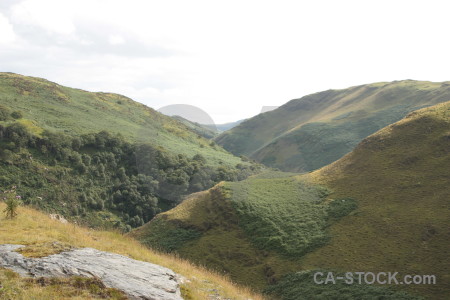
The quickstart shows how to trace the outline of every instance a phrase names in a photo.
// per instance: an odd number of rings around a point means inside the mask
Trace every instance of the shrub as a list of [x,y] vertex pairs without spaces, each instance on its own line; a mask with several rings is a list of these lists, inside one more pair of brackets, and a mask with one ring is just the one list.
[[357,208],[357,203],[354,199],[350,198],[345,198],[343,199],[338,199],[331,202],[328,207],[328,216],[335,219],[339,219],[347,215],[351,212]]
[[20,111],[15,111],[11,113],[11,117],[15,119],[20,119],[24,116],[23,115]]
[[6,120],[10,119],[10,111],[9,109],[5,107],[0,105],[0,121],[8,121]]
[[[402,300],[420,300],[424,298],[410,294],[403,291],[393,289],[382,286],[364,284],[348,284],[342,280],[338,280],[334,283],[324,284],[316,284],[314,281],[314,275],[317,271],[323,274],[328,274],[329,270],[311,270],[288,274],[281,278],[276,284],[272,285],[265,289],[265,293],[271,296],[276,295],[278,299],[285,300],[298,300],[321,299],[371,299]],[[336,279],[339,277],[345,278],[345,273],[339,272],[333,272]],[[321,277],[321,280],[326,279]]]

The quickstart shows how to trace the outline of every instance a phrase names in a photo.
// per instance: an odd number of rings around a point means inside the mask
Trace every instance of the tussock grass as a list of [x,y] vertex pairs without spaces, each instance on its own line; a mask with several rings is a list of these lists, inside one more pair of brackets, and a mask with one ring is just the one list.
[[[176,257],[155,252],[150,250],[132,238],[116,232],[98,231],[80,227],[74,224],[63,224],[50,218],[42,213],[26,207],[19,207],[18,217],[12,220],[0,219],[0,244],[18,244],[27,245],[31,249],[38,247],[42,250],[46,248],[46,254],[62,251],[51,246],[56,242],[73,247],[90,247],[100,250],[116,253],[140,260],[158,264],[171,269],[187,278],[182,287],[187,299],[206,299],[214,293],[223,298],[238,299],[264,299],[260,295],[252,293],[249,289],[235,285],[228,279],[214,272],[198,267],[187,261]],[[39,288],[33,286],[25,293],[29,297],[37,296],[37,299],[58,299],[58,288],[48,288],[46,292]],[[8,284],[11,288],[24,286],[18,277]],[[0,202],[0,210],[4,209],[4,204]],[[50,295],[48,298],[39,294]],[[74,297],[69,299],[82,299]]]
[[125,300],[128,298],[121,292],[114,289],[106,288],[99,280],[79,277],[63,278],[22,278],[16,273],[10,270],[0,268],[0,281],[1,285],[0,292],[0,299],[29,300],[29,299],[38,300],[57,299],[86,300],[108,299],[121,300]]
[[329,244],[306,256],[302,262],[306,268],[327,268],[343,270],[386,271],[397,271],[403,274],[431,274],[437,276],[437,285],[411,285],[407,288],[431,299],[445,299],[450,293],[450,267],[448,263],[448,251],[449,247],[448,226],[450,218],[449,200],[450,196],[450,101],[429,108],[425,108],[412,113],[406,118],[385,128],[364,140],[354,151],[338,161],[311,174],[315,181],[330,187],[333,191],[332,197],[350,197],[357,200],[359,212],[344,218],[330,227],[330,231],[333,237]]

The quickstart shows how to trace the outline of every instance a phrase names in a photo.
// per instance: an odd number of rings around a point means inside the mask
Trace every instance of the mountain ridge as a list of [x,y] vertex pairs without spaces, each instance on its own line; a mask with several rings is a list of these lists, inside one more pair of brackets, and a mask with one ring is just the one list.
[[236,155],[246,155],[271,167],[276,167],[286,171],[311,171],[333,162],[347,153],[360,141],[367,136],[388,125],[399,120],[413,110],[450,100],[450,82],[437,83],[408,80],[405,81],[385,82],[354,86],[346,89],[323,91],[292,100],[273,111],[258,115],[242,123],[238,126],[220,135],[215,139],[217,143]]
[[[450,101],[410,113],[405,118],[380,130],[361,141],[353,151],[337,161],[314,172],[300,175],[277,172],[258,174],[238,183],[222,183],[207,192],[195,195],[172,210],[168,211],[130,234],[149,246],[173,251],[196,262],[227,273],[238,282],[244,282],[258,289],[269,286],[279,296],[286,292],[286,299],[304,299],[301,294],[311,291],[326,293],[328,288],[311,285],[313,270],[344,272],[351,271],[379,272],[397,271],[403,274],[436,274],[438,285],[396,286],[388,290],[373,290],[374,295],[383,295],[389,299],[416,299],[401,293],[405,292],[441,299],[450,290],[449,267],[441,262],[446,260],[446,249],[448,245],[448,209],[450,170]],[[350,286],[336,287],[327,293],[348,293]],[[167,229],[180,234],[177,241],[165,234]],[[298,271],[310,274],[299,278]],[[400,293],[394,296],[390,294],[394,289]],[[355,296],[362,291],[353,290]],[[368,292],[370,287],[360,287]]]

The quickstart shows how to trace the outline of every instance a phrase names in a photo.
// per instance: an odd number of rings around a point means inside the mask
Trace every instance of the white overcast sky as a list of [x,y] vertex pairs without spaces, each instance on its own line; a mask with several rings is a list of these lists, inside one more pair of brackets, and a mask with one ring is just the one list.
[[216,123],[230,122],[260,113],[262,106],[280,105],[292,99],[330,88],[343,88],[366,83],[407,79],[438,81],[450,81],[450,1],[403,1],[399,0],[355,1],[265,1],[163,0],[159,1],[143,0],[116,1],[112,0],[0,0],[0,70],[45,78],[61,84],[91,91],[105,91],[123,94],[156,109],[171,104],[190,104],[198,107],[210,114]]

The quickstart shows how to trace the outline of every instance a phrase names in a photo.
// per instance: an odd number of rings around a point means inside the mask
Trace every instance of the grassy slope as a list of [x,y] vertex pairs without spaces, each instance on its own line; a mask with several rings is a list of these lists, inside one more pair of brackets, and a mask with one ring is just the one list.
[[450,101],[427,109],[423,109],[413,113],[403,120],[385,128],[364,140],[353,152],[331,165],[323,168],[312,174],[317,181],[330,187],[334,192],[331,197],[352,197],[358,200],[358,213],[348,217],[331,227],[332,240],[330,244],[306,256],[302,262],[305,268],[323,267],[346,270],[383,271],[398,271],[404,274],[436,274],[438,286],[410,286],[410,288],[436,299],[443,299],[450,294],[450,282],[449,247],[450,233],[449,229],[450,211],[449,201],[450,197]]
[[37,133],[45,129],[61,131],[71,134],[79,134],[104,130],[114,133],[120,133],[130,141],[144,141],[161,146],[175,154],[182,153],[190,157],[198,153],[202,154],[212,166],[217,166],[222,162],[227,165],[233,166],[241,162],[239,158],[235,157],[219,147],[210,145],[209,141],[199,136],[183,124],[144,105],[136,102],[124,96],[108,93],[93,93],[62,86],[43,79],[8,73],[0,73],[0,104],[13,110],[20,110],[24,115],[24,119],[20,121]]
[[[17,219],[12,220],[0,219],[1,224],[0,233],[0,244],[10,243],[27,245],[23,255],[43,256],[59,252],[61,247],[56,247],[52,245],[63,245],[67,247],[90,247],[124,255],[140,260],[158,264],[169,268],[187,278],[182,287],[185,299],[209,299],[209,297],[218,296],[228,299],[263,299],[260,295],[254,294],[245,289],[235,285],[220,275],[194,266],[188,262],[172,256],[160,254],[145,248],[136,241],[132,239],[113,232],[96,231],[82,228],[72,224],[65,224],[52,220],[44,214],[28,208],[20,207]],[[34,281],[29,281],[19,278],[14,273],[0,268],[0,278],[2,287],[0,291],[0,299],[97,299],[104,298],[105,293],[109,293],[109,299],[123,299],[120,294],[113,291],[97,288],[89,282],[87,284],[77,279],[71,280],[55,281],[44,284]],[[6,205],[0,202],[0,209],[2,212]]]
[[215,127],[214,125],[203,125],[196,122],[193,122],[186,119],[180,116],[173,116],[171,117],[179,121],[189,128],[194,132],[203,137],[207,139],[211,139],[217,136],[218,135],[218,131]]
[[209,191],[194,194],[174,209],[159,215],[151,222],[131,232],[131,235],[150,247],[166,250],[174,250],[183,257],[212,269],[228,274],[233,280],[261,290],[278,275],[294,271],[295,267],[290,260],[275,252],[256,248],[243,230],[239,225],[239,216],[233,208],[233,201],[223,193],[224,185],[220,184]]
[[292,173],[266,172],[240,182],[224,182],[207,191],[195,194],[173,209],[159,215],[149,223],[131,232],[131,235],[150,247],[168,251],[175,251],[183,257],[216,270],[229,274],[233,280],[260,289],[278,280],[282,275],[301,269],[298,258],[305,253],[322,245],[328,241],[327,226],[336,220],[327,217],[330,209],[329,203],[324,201],[328,191],[320,186],[310,184],[306,178],[296,178]]
[[[450,102],[412,113],[409,117],[386,128],[364,140],[354,151],[337,162],[314,173],[295,177],[281,173],[269,173],[258,175],[238,183],[223,183],[211,191],[193,195],[179,206],[133,232],[137,238],[152,247],[171,245],[182,256],[216,269],[228,272],[234,280],[259,288],[280,279],[280,275],[300,270],[328,269],[342,271],[398,271],[403,274],[437,274],[438,286],[409,286],[410,290],[437,300],[448,294],[449,273],[448,256],[449,239],[448,222],[450,218],[448,202],[450,192],[448,188],[450,157]],[[330,208],[348,198],[356,200],[357,207],[354,212],[343,207],[330,213]],[[312,279],[308,277],[308,282],[293,281],[287,294],[298,293],[300,284],[314,292],[316,288],[309,283]],[[320,248],[314,247],[314,241],[330,237],[329,244]],[[321,186],[327,186],[332,192],[325,201],[321,200],[327,193]],[[302,249],[313,250],[302,257]],[[349,215],[339,220],[330,216]],[[373,290],[374,296],[387,291]],[[385,299],[394,299],[401,296],[396,294]],[[305,193],[305,181],[311,189]],[[350,292],[357,295],[365,289]],[[305,242],[309,242],[312,248],[305,247]],[[309,185],[312,179],[318,186]]]
[[450,83],[441,83],[423,82],[407,80],[389,83],[380,83],[364,85],[341,90],[330,90],[306,96],[300,99],[293,100],[273,111],[261,114],[220,135],[216,141],[226,149],[237,155],[244,154],[268,165],[291,171],[311,171],[333,162],[352,150],[362,139],[382,128],[401,119],[410,112],[422,107],[436,104],[450,99]]

